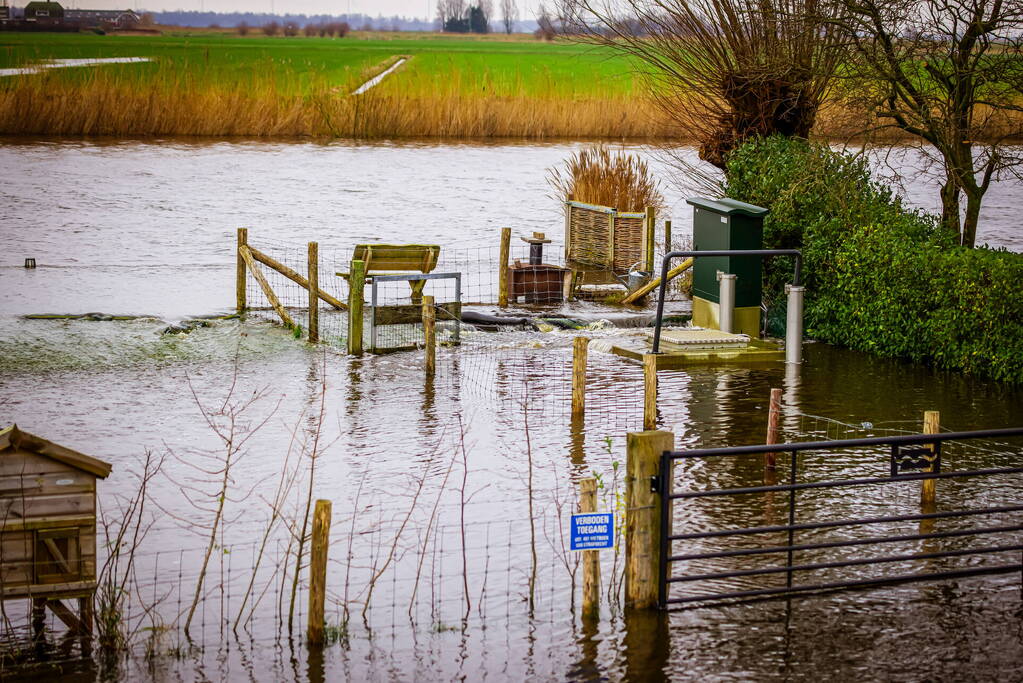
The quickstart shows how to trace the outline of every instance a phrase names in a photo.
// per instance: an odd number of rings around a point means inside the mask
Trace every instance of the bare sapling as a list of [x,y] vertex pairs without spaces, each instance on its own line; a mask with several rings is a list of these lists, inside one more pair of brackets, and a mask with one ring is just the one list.
[[577,574],[580,564],[579,554],[570,550],[570,542],[567,542],[565,524],[566,508],[577,512],[578,502],[574,494],[574,487],[570,486],[567,496],[560,484],[561,480],[555,463],[554,468],[554,481],[556,482],[551,501],[555,513],[554,520],[555,534],[548,533],[548,527],[545,522],[543,529],[544,536],[558,561],[569,576],[571,589],[569,611],[575,614]]
[[288,631],[290,635],[293,631],[295,607],[306,545],[310,537],[309,528],[315,485],[316,465],[325,448],[320,446],[324,418],[326,410],[326,352],[321,354],[320,389],[318,397],[318,412],[312,426],[312,431],[307,447],[303,449],[309,459],[308,479],[301,525],[293,534],[297,545],[291,588],[288,616]]
[[[155,520],[148,508],[151,484],[162,468],[166,456],[157,456],[147,449],[140,470],[131,474],[138,480],[133,493],[127,497],[112,495],[113,511],[102,510],[99,521],[107,555],[97,573],[96,608],[96,627],[101,651],[110,657],[108,661],[115,661],[113,656],[130,648],[139,631],[143,628],[147,618],[155,625],[155,611],[159,598],[147,604],[137,592],[136,556]],[[134,597],[139,598],[140,617],[133,621],[125,616],[127,604]]]
[[440,451],[440,441],[423,463],[422,472],[417,476],[412,476],[411,499],[409,506],[392,538],[387,550],[387,555],[381,564],[375,564],[365,591],[366,595],[361,615],[364,623],[368,623],[367,615],[376,585],[379,580],[391,565],[395,559],[402,536],[418,506],[419,500],[429,476],[430,471]]
[[248,453],[248,443],[267,423],[276,412],[280,404],[280,399],[266,415],[255,419],[249,419],[248,414],[267,397],[266,389],[254,390],[243,396],[238,396],[238,367],[236,358],[232,381],[221,404],[210,407],[203,405],[190,378],[186,378],[195,403],[208,427],[220,443],[220,449],[206,451],[194,449],[188,455],[171,452],[171,456],[187,471],[194,473],[195,477],[176,478],[166,475],[178,489],[183,500],[210,521],[187,519],[179,510],[160,507],[168,515],[189,529],[198,527],[205,530],[206,545],[192,600],[188,607],[184,627],[185,637],[191,639],[190,631],[197,607],[204,594],[206,580],[211,560],[226,523],[230,521],[228,504],[237,505],[247,500],[259,482],[255,482],[250,488],[237,491],[234,475]]
[[[292,465],[292,460],[296,447],[297,436],[300,426],[306,415],[304,410],[291,430],[291,436],[273,499],[262,501],[270,508],[269,518],[264,529],[245,590],[242,597],[232,628],[236,635],[239,624],[251,622],[256,609],[272,583],[273,576],[266,584],[256,598],[252,598],[258,573],[276,529],[282,520],[284,513],[284,506],[297,480],[298,468]],[[280,567],[275,567],[274,574],[280,571]],[[245,616],[246,607],[249,607],[249,615]]]
[[529,414],[527,401],[523,400],[522,404],[523,414],[523,424],[527,465],[527,491],[528,515],[530,526],[530,546],[531,560],[528,587],[528,604],[530,616],[532,616],[535,608],[535,593],[538,564],[536,546],[536,532],[533,478],[533,457],[529,424]]
[[[448,465],[441,483],[431,511],[424,537],[418,546],[419,550],[419,556],[408,612],[410,620],[413,621],[413,612],[422,575],[423,565],[427,555],[427,549],[431,541],[433,531],[436,520],[441,499],[446,488],[447,483],[457,458],[458,452],[454,451]],[[443,432],[439,438],[443,439]]]

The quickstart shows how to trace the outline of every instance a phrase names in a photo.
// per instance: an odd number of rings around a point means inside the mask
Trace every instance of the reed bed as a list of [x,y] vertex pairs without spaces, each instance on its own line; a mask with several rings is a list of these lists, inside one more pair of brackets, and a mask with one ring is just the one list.
[[87,78],[68,79],[56,74],[16,77],[0,83],[0,134],[75,136],[190,136],[391,138],[414,137],[471,138],[511,137],[536,139],[573,137],[602,139],[677,137],[648,101],[633,98],[563,97],[556,95],[510,96],[480,91],[472,94],[459,89],[433,94],[418,92],[374,91],[351,97],[349,85],[317,85],[305,94],[292,94],[272,80],[228,83],[200,82],[167,74],[148,82],[121,78],[96,70]]
[[[372,138],[668,139],[681,143],[693,142],[697,132],[665,114],[664,102],[646,92],[641,65],[615,54],[566,43],[543,43],[528,40],[474,41],[434,35],[380,40],[279,39],[211,37],[104,37],[70,34],[11,34],[7,51],[0,53],[0,67],[24,66],[46,59],[145,55],[155,61],[131,66],[57,70],[28,76],[0,78],[0,135],[27,135],[148,137],[157,136]],[[906,135],[877,129],[879,122],[840,102],[840,95],[820,110],[814,135],[834,139],[862,138],[865,132],[882,141],[906,141]],[[366,94],[352,98],[352,91],[404,55],[412,58]],[[988,131],[1013,130],[1023,113],[1014,113]],[[674,110],[690,110],[704,98],[681,95]]]

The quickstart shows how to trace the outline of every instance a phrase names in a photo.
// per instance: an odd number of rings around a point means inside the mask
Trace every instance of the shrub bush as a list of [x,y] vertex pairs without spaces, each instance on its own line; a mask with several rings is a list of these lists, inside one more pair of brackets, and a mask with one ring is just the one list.
[[[1023,382],[1023,255],[981,248],[973,249],[956,246],[953,236],[939,229],[936,218],[907,208],[890,189],[873,180],[863,159],[803,141],[772,138],[747,143],[730,157],[726,189],[728,196],[772,209],[764,224],[766,248],[801,248],[804,255],[807,333],[823,341],[885,356],[900,357],[1006,381]],[[791,265],[773,263],[765,272],[765,286],[775,295],[773,305],[783,304],[777,296],[781,283],[790,279]]]

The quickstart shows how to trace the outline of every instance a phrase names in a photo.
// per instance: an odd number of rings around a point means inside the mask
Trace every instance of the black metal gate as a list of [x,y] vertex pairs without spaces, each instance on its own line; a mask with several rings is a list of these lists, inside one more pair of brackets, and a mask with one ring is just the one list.
[[[665,452],[660,462],[661,526],[659,607],[725,604],[882,585],[1023,571],[1023,524],[1015,513],[1023,512],[1023,481],[1008,487],[993,477],[1023,473],[1023,447],[1006,445],[998,467],[952,470],[941,446],[1023,436],[1023,428],[913,435]],[[989,478],[1000,485],[998,505],[961,506],[953,510],[921,509],[920,513],[866,516],[799,522],[799,493],[830,488],[847,493],[853,487],[895,484],[918,480],[963,480],[967,478]],[[788,523],[675,533],[672,528],[676,502],[723,496],[752,496],[781,497]],[[786,482],[765,481],[765,485],[673,492],[675,462],[700,460],[719,463],[728,458],[764,457],[776,453],[782,467],[787,455]],[[876,469],[885,468],[880,476],[852,477],[847,474],[821,479],[798,475],[801,456],[830,454],[855,448]],[[847,548],[871,550],[916,540],[925,545],[921,552],[886,554],[863,557],[829,557],[821,561],[801,560],[809,553]],[[874,566],[889,567],[945,558],[965,558],[962,565],[906,573],[899,571],[863,576],[861,571]],[[918,533],[873,534],[867,527],[899,523],[920,522]],[[797,534],[813,536],[825,530],[849,531],[840,539],[798,541]],[[851,567],[860,575],[821,579],[813,575]],[[711,588],[675,595],[673,587],[711,584]],[[693,545],[720,544],[729,546],[678,550],[683,541]],[[957,520],[954,528],[934,530],[937,520]],[[681,564],[698,566],[677,574],[672,569]],[[961,547],[963,539],[981,539],[981,544]],[[786,539],[782,542],[770,540],[772,536]]]

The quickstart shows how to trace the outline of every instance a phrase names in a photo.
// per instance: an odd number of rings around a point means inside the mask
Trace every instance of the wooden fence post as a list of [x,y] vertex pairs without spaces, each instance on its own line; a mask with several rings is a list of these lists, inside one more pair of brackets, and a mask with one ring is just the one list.
[[307,265],[309,313],[308,318],[308,342],[313,343],[319,342],[319,323],[318,319],[319,303],[318,270],[318,242],[308,242],[308,261]]
[[666,431],[645,431],[627,434],[626,481],[626,571],[625,581],[626,606],[641,609],[649,609],[658,607],[659,578],[661,557],[661,530],[660,517],[661,494],[651,490],[651,478],[659,475],[660,459],[663,452],[673,450],[674,434]]
[[647,207],[645,211],[645,266],[644,270],[652,274],[655,269],[654,259],[655,257],[655,242],[656,212],[653,207]]
[[572,418],[583,417],[585,411],[586,375],[587,371],[588,349],[589,338],[585,337],[576,337],[573,342],[572,400]]
[[657,356],[654,354],[643,354],[644,399],[643,424],[645,430],[656,430],[657,412]]
[[[600,591],[600,567],[599,550],[585,550],[583,554],[583,593],[582,608],[584,617],[593,617],[599,615]],[[597,513],[597,480],[593,478],[587,478],[580,481],[580,496],[579,513]]]
[[570,202],[573,202],[573,195],[569,194],[565,197],[564,206],[565,211],[564,220],[564,242],[565,246],[564,253],[564,258],[566,266],[570,267],[572,252],[572,233],[571,212],[572,208]]
[[425,345],[425,367],[427,375],[431,375],[435,372],[436,354],[436,313],[434,305],[435,297],[426,295],[422,297],[422,322],[424,331]]
[[323,645],[325,618],[324,613],[327,564],[332,505],[331,500],[316,500],[312,531],[310,562],[310,583],[307,637],[310,644]]
[[498,305],[503,308],[508,306],[509,284],[508,280],[509,278],[508,265],[510,254],[511,228],[506,228],[501,229],[501,237],[499,254],[498,275]]
[[363,353],[363,300],[365,280],[365,262],[360,260],[352,260],[349,277],[348,324],[348,353],[360,357]]
[[[765,444],[773,444],[778,443],[778,426],[781,408],[783,391],[779,388],[772,388],[770,394],[767,431]],[[764,464],[766,468],[772,470],[776,468],[776,452],[764,453]]]
[[672,220],[665,220],[664,225],[664,235],[665,253],[668,253],[672,251]]
[[[934,507],[936,500],[936,479],[924,479],[921,483],[921,506],[928,507]],[[923,434],[938,434],[940,431],[940,411],[925,411],[924,415],[923,430]],[[930,472],[934,471],[933,466],[923,471]],[[935,449],[933,443],[930,447],[933,453]]]
[[242,254],[242,247],[248,246],[248,228],[237,228],[237,235],[236,260],[236,310],[239,315],[245,313],[247,308],[246,289],[246,264]]

